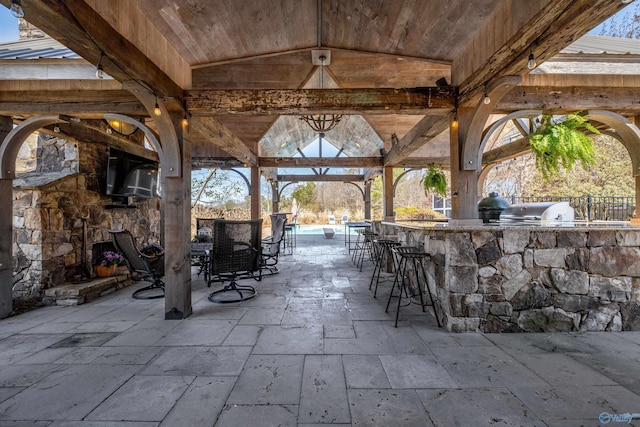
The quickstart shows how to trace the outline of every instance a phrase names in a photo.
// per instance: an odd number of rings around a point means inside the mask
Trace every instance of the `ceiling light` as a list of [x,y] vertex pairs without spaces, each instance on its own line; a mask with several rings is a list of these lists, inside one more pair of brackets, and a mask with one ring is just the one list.
[[488,94],[485,93],[483,100],[483,102],[486,106],[487,105],[491,103],[491,99]]
[[[316,132],[326,132],[332,130],[339,122],[342,119],[343,115],[339,114],[317,114],[313,115],[304,115],[299,118],[304,121]],[[319,58],[321,62],[320,69],[320,89],[324,89],[323,85],[324,63],[326,59],[326,55],[321,55]]]
[[53,132],[58,133],[62,132],[61,131],[60,127],[57,125],[55,125],[53,129]]
[[14,17],[19,19],[24,18],[24,11],[21,5],[20,0],[12,0],[11,2],[10,11]]
[[188,127],[188,123],[189,124],[187,112],[185,110],[181,124],[182,122],[182,127],[184,128]]
[[156,116],[160,116],[162,113],[158,103],[157,95],[156,98],[154,109],[154,115]]

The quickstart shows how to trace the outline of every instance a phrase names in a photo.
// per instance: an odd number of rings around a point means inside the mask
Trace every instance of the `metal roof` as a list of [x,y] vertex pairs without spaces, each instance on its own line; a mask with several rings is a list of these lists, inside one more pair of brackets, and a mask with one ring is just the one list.
[[640,40],[607,36],[595,35],[586,34],[572,44],[563,49],[560,53],[565,54],[606,54],[621,55],[625,54],[640,55]]
[[36,59],[53,58],[80,59],[81,57],[54,39],[45,36],[45,38],[29,39],[0,44],[0,59]]

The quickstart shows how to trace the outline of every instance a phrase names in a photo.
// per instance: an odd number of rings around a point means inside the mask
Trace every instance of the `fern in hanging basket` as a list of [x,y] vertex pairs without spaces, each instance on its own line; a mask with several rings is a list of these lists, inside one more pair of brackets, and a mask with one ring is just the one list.
[[446,197],[447,189],[446,175],[442,171],[440,167],[436,166],[431,166],[427,168],[426,175],[423,177],[422,182],[425,194],[426,196],[430,190],[444,198]]
[[576,162],[580,162],[583,169],[587,170],[589,166],[595,164],[595,153],[592,140],[584,133],[588,131],[597,134],[601,133],[579,114],[570,114],[554,121],[554,116],[548,115],[543,115],[538,129],[529,136],[530,145],[536,159],[536,166],[541,172],[545,180],[549,181],[553,175],[559,172],[561,164],[564,169],[571,170]]

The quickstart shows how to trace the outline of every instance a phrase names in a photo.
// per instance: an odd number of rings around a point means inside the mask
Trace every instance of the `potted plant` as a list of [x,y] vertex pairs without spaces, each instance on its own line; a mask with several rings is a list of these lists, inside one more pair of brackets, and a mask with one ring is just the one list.
[[423,177],[422,182],[425,194],[426,196],[430,190],[444,198],[446,197],[447,191],[447,186],[446,177],[439,166],[432,165],[427,168],[426,175]]
[[118,252],[110,251],[103,251],[98,260],[98,264],[94,266],[94,271],[97,277],[109,277],[113,275],[118,265],[123,264],[125,261],[124,257]]
[[565,116],[542,115],[538,122],[538,126],[535,132],[530,134],[529,141],[536,160],[536,166],[541,172],[545,180],[550,180],[553,175],[559,171],[560,165],[569,171],[578,160],[585,170],[591,165],[595,163],[595,153],[592,140],[585,134],[586,130],[595,134],[601,133],[585,119],[582,114],[569,114]]

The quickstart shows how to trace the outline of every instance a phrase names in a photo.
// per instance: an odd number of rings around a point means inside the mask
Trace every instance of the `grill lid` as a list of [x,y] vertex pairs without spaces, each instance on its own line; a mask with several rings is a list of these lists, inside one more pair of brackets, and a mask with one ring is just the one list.
[[574,209],[570,206],[568,202],[538,202],[536,203],[525,203],[512,205],[504,209],[500,215],[500,221],[504,220],[521,221],[525,220],[544,221],[556,221],[567,222],[574,221],[575,215]]

